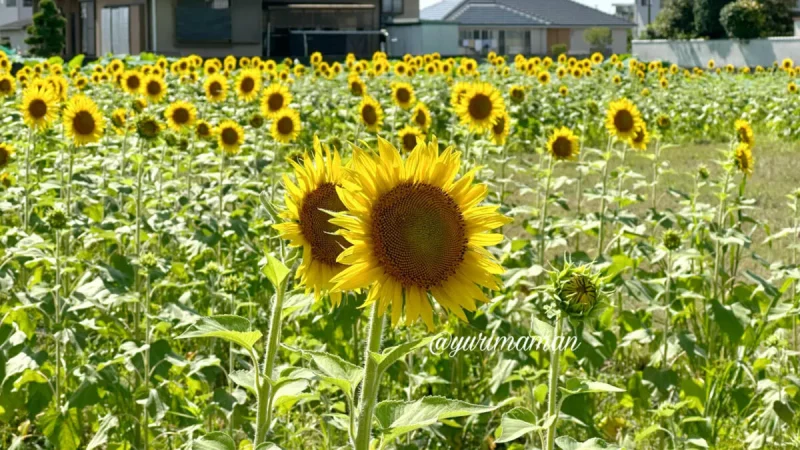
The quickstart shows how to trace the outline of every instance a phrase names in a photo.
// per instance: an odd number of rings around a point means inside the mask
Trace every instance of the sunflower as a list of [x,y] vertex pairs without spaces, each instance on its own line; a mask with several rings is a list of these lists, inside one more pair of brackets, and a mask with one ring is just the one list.
[[512,85],[509,89],[509,96],[512,102],[517,104],[522,103],[525,99],[525,88],[520,85]]
[[34,129],[42,129],[46,128],[56,119],[57,109],[57,99],[52,89],[35,85],[32,85],[23,92],[22,106],[21,107],[24,123]]
[[661,114],[663,115],[659,115],[656,122],[658,127],[663,130],[669,129],[671,125],[671,120],[668,115]]
[[470,84],[465,82],[458,82],[453,85],[451,90],[450,103],[455,109],[460,103],[463,98],[469,90]]
[[165,112],[165,117],[170,128],[177,132],[179,132],[193,125],[197,115],[197,110],[194,105],[185,101],[179,100],[169,105]]
[[310,61],[313,67],[321,63],[323,58],[321,53],[317,51],[318,52],[313,52],[310,58]]
[[102,136],[105,125],[104,120],[98,109],[97,105],[89,98],[83,95],[76,95],[70,99],[63,112],[64,129],[67,136],[71,138],[76,146],[81,146],[90,143],[97,142]]
[[794,61],[790,58],[786,58],[782,60],[781,64],[781,68],[785,70],[792,69],[794,65]]
[[496,122],[490,129],[490,134],[493,142],[497,145],[504,145],[507,137],[510,131],[510,117],[505,110],[502,115],[498,118]]
[[244,140],[244,132],[241,126],[231,120],[225,120],[217,127],[218,145],[227,153],[232,154],[237,153]]
[[366,85],[357,74],[348,78],[348,83],[349,89],[352,95],[357,96],[362,96],[366,94]]
[[137,132],[140,138],[151,141],[158,138],[163,128],[162,124],[157,121],[156,118],[148,114],[146,114],[138,118],[136,125]]
[[735,121],[734,125],[738,141],[747,145],[751,148],[753,148],[755,141],[754,134],[751,125],[745,120],[740,119]]
[[493,126],[505,109],[505,107],[502,97],[497,89],[493,86],[487,83],[475,83],[471,85],[459,104],[456,108],[456,112],[460,116],[462,123],[468,124],[472,131],[483,132]]
[[198,137],[202,139],[209,139],[213,134],[213,129],[207,121],[203,120],[199,120],[195,126],[195,132]]
[[274,140],[278,142],[287,143],[293,142],[297,137],[301,129],[301,123],[299,115],[295,110],[287,107],[279,111],[273,118],[271,129],[271,133]]
[[641,127],[637,129],[635,135],[628,140],[630,146],[634,149],[640,151],[645,151],[649,143],[650,136],[643,122]]
[[661,87],[663,88],[667,88],[669,84],[667,79],[662,77],[659,81]]
[[375,99],[370,96],[365,96],[362,100],[358,107],[360,121],[365,125],[367,130],[374,132],[378,131],[382,124],[383,120],[383,111],[379,103]]
[[617,85],[621,84],[622,80],[620,75],[614,75],[612,78],[612,82],[616,85]]
[[486,185],[474,184],[475,168],[456,180],[461,164],[461,153],[449,147],[440,155],[435,137],[430,143],[418,145],[404,161],[397,150],[387,141],[378,139],[379,156],[373,159],[360,149],[354,148],[352,178],[337,192],[349,212],[337,214],[330,222],[343,228],[339,233],[352,245],[342,251],[336,261],[350,266],[332,278],[334,291],[370,288],[365,304],[377,303],[379,313],[384,315],[388,306],[392,306],[392,323],[396,326],[405,310],[405,323],[410,324],[421,316],[429,329],[433,329],[433,309],[429,299],[429,294],[444,308],[466,322],[464,310],[475,311],[476,301],[485,302],[489,300],[481,288],[496,289],[501,284],[497,276],[504,270],[484,247],[498,244],[504,236],[490,231],[509,222],[507,218],[496,212],[497,206],[477,206],[488,194]]
[[798,91],[798,87],[796,83],[790,81],[787,87],[788,92],[792,94],[796,93]]
[[117,108],[112,112],[111,117],[111,123],[118,134],[124,134],[127,129],[127,121],[128,115],[127,111],[123,108]]
[[736,148],[734,154],[734,160],[737,168],[746,176],[752,175],[754,164],[751,147],[744,143],[740,143]]
[[141,75],[137,71],[129,70],[124,72],[121,85],[124,90],[130,94],[137,94],[140,92],[142,85],[142,79]]
[[401,146],[402,150],[407,153],[412,151],[416,147],[418,138],[424,138],[424,135],[421,130],[415,127],[406,126],[398,132],[398,136]]
[[6,143],[0,143],[0,169],[1,169],[7,166],[14,152],[14,150],[12,146]]
[[431,124],[431,117],[430,112],[426,105],[420,102],[418,102],[414,109],[412,113],[412,121],[415,126],[423,130],[427,130]]
[[217,73],[207,77],[204,83],[204,90],[207,99],[212,102],[221,102],[225,100],[227,96],[228,86],[228,82],[226,77]]
[[404,62],[398,62],[394,67],[394,71],[395,75],[399,76],[403,76],[408,75],[409,71],[410,70],[408,65]]
[[272,84],[265,89],[261,99],[261,108],[262,114],[266,117],[271,118],[275,117],[280,110],[286,107],[291,103],[292,97],[287,87],[279,84]]
[[6,97],[14,95],[16,91],[16,83],[14,78],[10,75],[6,74],[2,74],[0,77],[0,97]]
[[568,127],[562,127],[559,129],[555,129],[548,140],[547,145],[547,150],[554,160],[575,160],[580,151],[578,138]]
[[604,58],[605,57],[601,54],[603,53],[595,52],[596,53],[592,54],[591,59],[594,64],[599,64],[603,62]]
[[[330,212],[339,212],[347,210],[337,194],[337,187],[341,187],[346,173],[342,164],[339,153],[322,146],[317,136],[314,137],[314,155],[302,154],[299,162],[293,159],[287,160],[294,168],[295,181],[284,175],[286,209],[281,215],[285,222],[273,226],[280,233],[281,237],[290,241],[290,247],[303,247],[303,261],[298,268],[296,276],[308,291],[313,290],[317,300],[334,286],[330,278],[338,275],[346,266],[336,261],[342,251],[352,245],[345,238],[337,234],[341,227],[330,223]],[[335,307],[341,302],[341,292],[331,292],[330,297]]]
[[549,84],[551,77],[550,73],[546,71],[543,71],[538,74],[537,78],[540,83],[540,84],[545,85]]
[[605,125],[611,136],[614,136],[621,140],[626,140],[634,137],[636,130],[641,127],[643,123],[638,109],[632,102],[624,98],[610,103],[608,110]]
[[242,101],[249,102],[256,98],[261,88],[261,84],[262,80],[260,72],[256,69],[246,69],[241,72],[238,77],[236,83],[236,89],[237,95]]
[[167,91],[167,87],[165,81],[159,76],[155,75],[151,75],[144,79],[142,92],[151,102],[156,103],[160,102],[166,95]]
[[414,90],[411,84],[402,82],[392,84],[392,96],[395,103],[404,110],[410,108],[415,101],[415,97]]
[[567,87],[568,86],[562,85],[559,88],[559,94],[562,96],[567,96],[569,92],[569,91]]

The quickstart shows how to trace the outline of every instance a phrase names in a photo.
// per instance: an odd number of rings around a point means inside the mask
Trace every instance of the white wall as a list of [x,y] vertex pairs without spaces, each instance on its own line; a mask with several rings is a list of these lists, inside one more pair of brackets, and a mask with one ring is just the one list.
[[32,18],[32,7],[23,7],[23,0],[17,0],[16,5],[10,7],[6,5],[6,0],[0,0],[0,26],[23,19]]
[[650,15],[648,21],[648,11],[647,0],[634,0],[635,12],[634,22],[636,23],[637,27],[635,31],[634,37],[638,37],[639,33],[643,32],[647,25],[655,21],[656,17],[661,10],[662,0],[649,0],[650,4]]
[[800,36],[800,17],[796,17],[795,19],[794,17],[794,35],[796,36]]
[[660,60],[678,64],[683,67],[705,67],[709,59],[714,59],[718,67],[731,64],[737,67],[749,66],[754,67],[758,65],[766,67],[787,57],[800,62],[800,37],[777,37],[772,38],[751,40],[747,42],[735,40],[698,40],[680,41],[658,40],[634,40],[632,54],[637,58],[643,61]]
[[[572,28],[570,34],[570,45],[569,54],[584,55],[591,53],[591,49],[589,43],[585,40],[584,33],[589,28]],[[627,49],[627,28],[611,28],[611,35],[612,37],[611,52],[618,54],[626,53]]]
[[627,29],[621,28],[612,29],[612,52],[619,55],[627,52]]

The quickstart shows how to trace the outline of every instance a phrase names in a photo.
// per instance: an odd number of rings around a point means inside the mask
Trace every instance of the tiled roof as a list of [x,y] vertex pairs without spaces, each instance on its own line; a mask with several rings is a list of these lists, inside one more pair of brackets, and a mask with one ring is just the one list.
[[[621,18],[569,0],[444,0],[421,10],[421,18],[427,20],[445,20],[468,24],[482,24],[547,26],[551,27],[568,26],[634,26],[631,22]],[[480,16],[485,16],[485,20],[480,20]],[[510,22],[502,22],[505,17]]]

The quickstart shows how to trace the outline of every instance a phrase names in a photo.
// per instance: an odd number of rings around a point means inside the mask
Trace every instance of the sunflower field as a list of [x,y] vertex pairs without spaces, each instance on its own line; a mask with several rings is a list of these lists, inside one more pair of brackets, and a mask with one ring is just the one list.
[[328,60],[316,52],[307,65],[289,59],[128,56],[87,62],[0,57],[0,449],[194,449],[203,450],[354,449],[733,449],[800,448],[798,352],[800,193],[795,143],[800,137],[800,104],[794,62],[786,58],[770,67],[683,67],[624,56],[443,58],[436,54],[390,59],[378,51],[369,59]]

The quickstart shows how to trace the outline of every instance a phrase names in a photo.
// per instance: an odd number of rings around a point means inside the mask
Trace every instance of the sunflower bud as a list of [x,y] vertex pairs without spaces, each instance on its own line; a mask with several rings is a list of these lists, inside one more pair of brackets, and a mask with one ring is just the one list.
[[236,275],[231,275],[223,278],[221,282],[221,288],[225,293],[233,294],[239,291],[243,282],[242,278]]
[[65,214],[62,210],[58,209],[54,209],[47,216],[46,220],[51,229],[58,230],[66,228],[67,222],[67,218]]
[[153,140],[158,138],[161,131],[161,126],[158,122],[154,117],[149,115],[145,115],[138,119],[136,126],[137,132],[141,138],[148,140]]
[[139,259],[140,266],[144,268],[149,270],[157,266],[157,260],[154,254],[150,252],[146,252]]
[[175,147],[178,142],[178,140],[176,136],[172,133],[166,133],[165,135],[165,139],[164,139],[166,143],[169,147]]
[[707,167],[703,165],[701,165],[698,170],[698,175],[699,175],[701,179],[706,180],[710,177],[710,173]]
[[4,186],[6,189],[12,186],[14,180],[10,173],[6,172],[5,172],[1,174],[0,175],[0,185]]
[[592,273],[589,266],[574,266],[568,264],[563,270],[551,275],[551,283],[558,308],[563,312],[573,318],[586,318],[598,304],[601,296],[599,276]]
[[670,251],[675,251],[681,247],[682,241],[680,234],[673,230],[666,230],[662,236],[662,242],[665,247]]
[[204,271],[212,275],[220,273],[220,268],[218,264],[214,262],[210,262],[204,267]]
[[261,114],[256,113],[251,116],[249,120],[249,124],[252,128],[257,129],[261,128],[263,126],[264,122],[264,118]]

